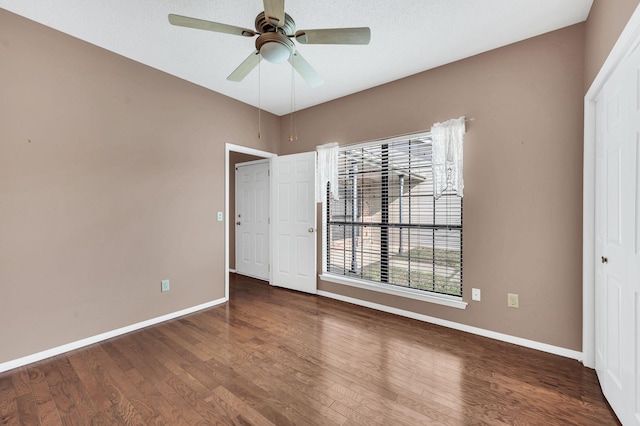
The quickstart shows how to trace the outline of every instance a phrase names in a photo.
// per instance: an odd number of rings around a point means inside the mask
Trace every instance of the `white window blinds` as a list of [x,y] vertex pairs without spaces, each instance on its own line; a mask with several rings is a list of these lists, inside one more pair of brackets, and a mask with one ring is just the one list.
[[344,147],[340,148],[338,158],[339,199],[326,198],[327,244],[326,257],[327,273],[379,283],[456,296],[462,296],[462,198],[447,189],[438,200],[434,195],[431,134],[424,134],[412,137]]

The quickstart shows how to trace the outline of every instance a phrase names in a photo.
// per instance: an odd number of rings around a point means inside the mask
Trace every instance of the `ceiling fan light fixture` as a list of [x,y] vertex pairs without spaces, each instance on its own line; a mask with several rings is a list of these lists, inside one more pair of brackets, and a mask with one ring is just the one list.
[[264,59],[272,63],[278,64],[286,62],[291,56],[291,51],[289,47],[280,43],[276,42],[265,43],[261,48],[260,53]]

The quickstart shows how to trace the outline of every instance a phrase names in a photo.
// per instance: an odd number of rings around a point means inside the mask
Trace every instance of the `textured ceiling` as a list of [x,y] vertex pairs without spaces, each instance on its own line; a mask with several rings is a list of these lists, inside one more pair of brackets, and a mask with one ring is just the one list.
[[[295,108],[299,110],[547,32],[584,21],[594,0],[405,0],[401,1],[363,0],[324,0],[320,1],[286,0],[285,10],[295,20],[297,29],[307,29],[368,26],[372,31],[371,42],[368,46],[322,45],[298,45],[299,50],[324,79],[325,85],[312,89],[295,73]],[[279,115],[291,112],[292,70],[288,63],[275,65],[264,61],[240,83],[227,81],[226,77],[254,50],[254,39],[173,26],[168,23],[167,14],[172,13],[253,29],[256,15],[263,10],[262,0],[194,0],[177,2],[168,0],[0,0],[0,7],[119,54],[249,104]]]

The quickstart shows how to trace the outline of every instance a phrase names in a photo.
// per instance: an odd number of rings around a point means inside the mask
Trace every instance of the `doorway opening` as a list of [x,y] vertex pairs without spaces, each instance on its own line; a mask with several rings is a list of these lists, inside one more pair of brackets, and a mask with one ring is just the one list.
[[229,300],[229,275],[236,272],[235,243],[235,192],[236,188],[235,181],[235,164],[244,162],[270,158],[278,156],[276,154],[251,148],[241,146],[227,143],[225,146],[225,216],[226,220],[225,227],[225,299]]

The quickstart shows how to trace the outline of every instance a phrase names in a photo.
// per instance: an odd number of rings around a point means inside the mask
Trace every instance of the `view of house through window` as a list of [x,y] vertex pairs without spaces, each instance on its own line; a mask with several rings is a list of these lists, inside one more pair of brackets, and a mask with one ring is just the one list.
[[356,279],[455,296],[462,296],[462,198],[447,191],[438,199],[433,196],[431,144],[429,133],[408,138],[388,140],[339,148],[339,201],[327,196],[326,221],[326,272]]

